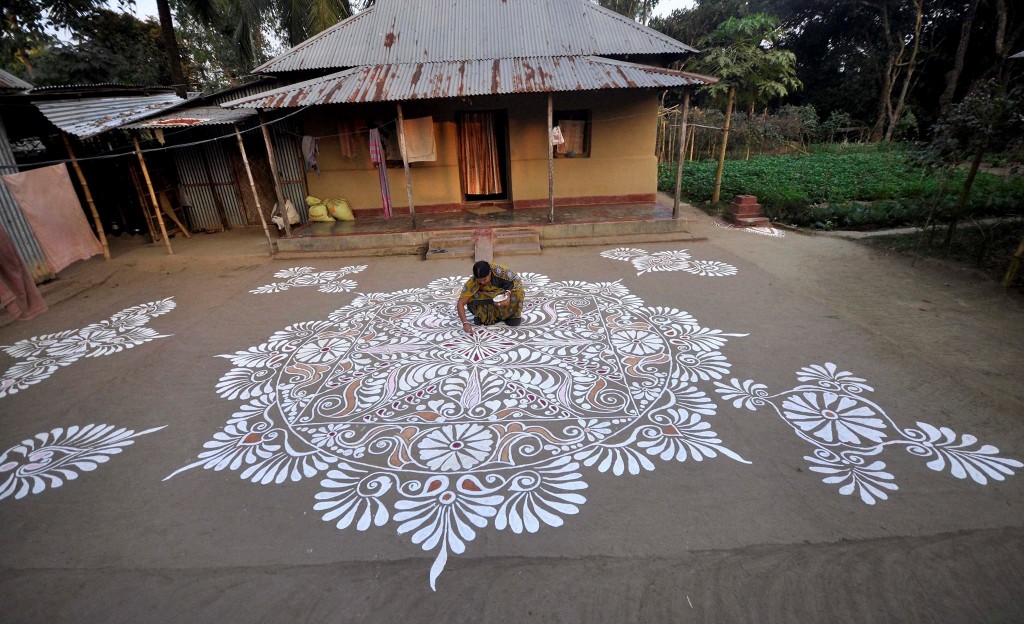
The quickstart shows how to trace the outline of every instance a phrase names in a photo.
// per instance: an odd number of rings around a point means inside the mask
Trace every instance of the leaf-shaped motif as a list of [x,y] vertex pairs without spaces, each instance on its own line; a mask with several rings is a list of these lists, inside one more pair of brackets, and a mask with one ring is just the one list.
[[16,500],[31,494],[38,494],[46,489],[60,487],[67,481],[76,479],[81,472],[90,472],[133,443],[135,438],[165,428],[158,427],[139,432],[104,424],[91,424],[83,427],[73,426],[65,431],[62,427],[32,437],[0,454],[0,500],[13,495]]

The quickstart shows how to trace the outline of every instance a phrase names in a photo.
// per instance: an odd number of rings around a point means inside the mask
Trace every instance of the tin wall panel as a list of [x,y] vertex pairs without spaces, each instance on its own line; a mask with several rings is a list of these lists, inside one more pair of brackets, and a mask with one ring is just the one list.
[[290,199],[298,212],[303,223],[308,222],[308,207],[304,199],[308,195],[305,179],[305,169],[301,151],[301,139],[295,126],[287,122],[280,122],[272,125],[272,140],[278,167],[280,173],[283,193],[286,198]]
[[[242,212],[233,170],[225,153],[222,143],[218,141],[176,150],[175,159],[180,183],[192,205],[186,209],[192,228],[201,229],[219,230],[222,226],[214,193],[220,201],[230,226],[239,226],[246,225]],[[209,176],[205,163],[209,162]],[[214,183],[210,185],[210,175]]]
[[[0,220],[7,234],[35,281],[39,283],[53,278],[54,276],[34,235],[20,208],[5,186],[0,182]],[[12,174],[18,171],[2,119],[0,119],[0,175]]]

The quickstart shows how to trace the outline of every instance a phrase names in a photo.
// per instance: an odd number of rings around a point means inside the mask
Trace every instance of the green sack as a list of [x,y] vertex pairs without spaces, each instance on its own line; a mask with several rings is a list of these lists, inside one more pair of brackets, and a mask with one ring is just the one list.
[[356,219],[346,199],[338,198],[327,201],[326,203],[330,215],[335,219],[339,221],[352,221]]
[[326,204],[320,203],[309,206],[308,213],[310,222],[333,222],[336,220],[328,214],[328,208]]

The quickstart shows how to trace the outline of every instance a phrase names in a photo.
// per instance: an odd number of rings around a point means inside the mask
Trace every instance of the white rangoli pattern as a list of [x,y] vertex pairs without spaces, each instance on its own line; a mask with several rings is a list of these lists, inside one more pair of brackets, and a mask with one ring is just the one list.
[[720,350],[734,334],[700,326],[694,317],[675,308],[647,307],[621,283],[551,282],[543,275],[523,273],[527,295],[521,327],[492,326],[468,334],[460,328],[453,304],[466,278],[437,279],[424,288],[361,295],[323,321],[300,322],[272,335],[266,343],[226,356],[234,365],[216,386],[221,397],[244,402],[193,462],[166,478],[192,468],[239,471],[242,478],[265,484],[318,478],[321,486],[314,509],[339,529],[365,530],[394,522],[396,531],[423,549],[437,553],[429,574],[432,589],[450,554],[462,554],[481,528],[532,533],[546,527],[559,527],[586,502],[584,467],[619,476],[655,469],[654,460],[699,461],[721,455],[748,464],[720,440],[707,421],[718,407],[697,384],[724,378],[732,367]]
[[134,443],[134,438],[163,429],[163,426],[139,432],[104,424],[91,424],[83,427],[73,426],[67,429],[57,428],[28,439],[0,454],[0,501],[13,495],[18,500],[30,494],[38,494],[48,488],[60,488],[65,482],[77,479],[80,472],[91,472],[127,447]]
[[279,292],[298,287],[317,286],[318,292],[329,293],[348,292],[354,290],[358,284],[353,280],[343,278],[347,275],[360,272],[366,269],[367,265],[341,267],[337,270],[316,272],[314,267],[295,267],[277,272],[273,276],[287,280],[283,282],[271,283],[249,291],[253,294],[266,294]]
[[19,392],[50,377],[60,368],[71,364],[83,357],[97,357],[113,354],[145,343],[155,339],[169,337],[145,326],[151,319],[166,313],[176,307],[173,297],[132,307],[114,314],[110,319],[89,325],[84,328],[39,336],[19,341],[11,346],[0,346],[0,350],[19,360],[0,377],[0,398]]
[[910,454],[928,459],[927,468],[941,472],[948,468],[953,476],[959,479],[968,478],[981,485],[1013,475],[1013,469],[1022,467],[1021,461],[997,456],[998,448],[987,444],[976,448],[977,438],[969,434],[963,434],[957,444],[957,434],[948,428],[917,422],[917,429],[900,427],[876,404],[861,395],[874,390],[865,381],[831,363],[805,367],[797,373],[798,381],[807,383],[776,395],[769,395],[764,384],[733,379],[729,383],[715,382],[717,392],[736,407],[753,410],[768,404],[802,439],[816,447],[812,456],[805,456],[811,471],[825,475],[823,483],[840,486],[839,490],[842,495],[857,494],[868,506],[888,499],[889,493],[899,489],[883,461],[871,459],[890,446],[903,446]]
[[785,238],[785,232],[772,226],[739,226],[731,223],[715,220],[714,223],[719,228],[743,231],[770,237],[781,238]]
[[687,250],[657,252],[652,254],[643,249],[635,248],[617,248],[604,251],[600,255],[607,258],[631,262],[637,270],[637,275],[655,271],[684,271],[695,275],[716,277],[736,275],[737,267],[722,262],[709,260],[693,260]]

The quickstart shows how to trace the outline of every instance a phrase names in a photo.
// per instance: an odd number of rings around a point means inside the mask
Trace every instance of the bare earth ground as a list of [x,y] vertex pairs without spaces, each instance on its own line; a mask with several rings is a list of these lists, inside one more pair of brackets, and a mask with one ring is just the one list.
[[[699,462],[655,462],[655,469],[619,476],[583,466],[587,502],[560,527],[522,535],[479,528],[463,554],[450,556],[433,592],[427,578],[433,558],[389,525],[362,532],[337,529],[313,510],[318,478],[265,486],[240,479],[237,472],[194,469],[163,479],[192,461],[240,404],[217,396],[215,386],[232,364],[217,356],[253,347],[291,323],[325,318],[363,293],[399,291],[468,272],[469,262],[405,257],[279,261],[262,256],[261,231],[236,231],[175,242],[178,255],[165,258],[162,248],[119,242],[115,261],[92,260],[68,270],[66,280],[95,284],[34,320],[0,326],[0,345],[94,323],[130,306],[174,296],[177,308],[147,323],[166,337],[111,355],[79,359],[41,382],[0,400],[0,451],[54,428],[105,422],[138,431],[166,427],[139,437],[118,456],[58,488],[0,501],[0,620],[7,622],[826,622],[1024,622],[1024,481],[1020,474],[983,485],[926,467],[926,460],[893,447],[880,454],[899,489],[872,506],[840,493],[807,467],[813,448],[769,408],[748,411],[716,397],[718,413],[707,418],[723,444],[750,464],[720,456]],[[782,239],[716,228],[706,216],[692,213],[703,242],[634,244],[650,253],[686,249],[693,258],[729,263],[739,270],[735,276],[707,277],[676,270],[640,274],[628,263],[598,255],[612,246],[547,250],[541,255],[499,259],[518,271],[544,274],[552,280],[617,281],[648,305],[689,311],[703,326],[740,334],[721,349],[732,367],[725,379],[756,380],[772,394],[792,389],[801,367],[832,362],[874,387],[869,397],[901,428],[926,422],[998,447],[1000,457],[1024,460],[1024,301],[966,273],[933,266],[917,266],[850,241],[788,232]],[[257,296],[248,290],[277,281],[273,272],[304,264],[324,271],[360,263],[369,267],[348,277],[359,284],[353,292],[321,293],[310,287]],[[15,361],[0,352],[0,371]],[[699,387],[714,395],[711,381]]]

